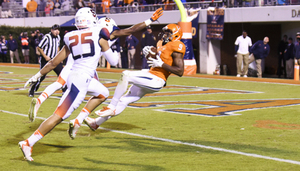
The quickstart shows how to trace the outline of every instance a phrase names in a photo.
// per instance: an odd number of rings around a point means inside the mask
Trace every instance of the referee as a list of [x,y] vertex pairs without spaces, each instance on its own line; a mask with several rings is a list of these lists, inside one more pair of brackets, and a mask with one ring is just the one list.
[[[38,45],[37,49],[40,53],[41,54],[40,69],[42,69],[47,63],[49,61],[56,56],[59,51],[60,39],[59,32],[60,34],[60,26],[56,24],[51,27],[51,32],[45,35]],[[32,85],[29,91],[29,97],[34,97],[34,92],[38,90],[39,87],[41,82],[45,79],[46,75],[45,75],[39,79],[36,83]],[[61,62],[53,71],[59,76],[60,73],[63,68],[63,66]]]

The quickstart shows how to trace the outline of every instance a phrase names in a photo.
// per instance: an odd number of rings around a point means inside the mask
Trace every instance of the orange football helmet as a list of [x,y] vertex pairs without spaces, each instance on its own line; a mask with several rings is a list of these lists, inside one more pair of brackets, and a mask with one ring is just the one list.
[[182,37],[182,31],[180,27],[176,24],[169,24],[162,28],[164,34],[162,38],[163,38],[163,41],[165,45],[168,42],[175,41],[179,41]]

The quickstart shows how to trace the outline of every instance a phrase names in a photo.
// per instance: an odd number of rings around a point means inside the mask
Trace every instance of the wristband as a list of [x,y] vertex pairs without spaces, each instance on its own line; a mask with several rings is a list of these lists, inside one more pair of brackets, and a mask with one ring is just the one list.
[[153,22],[151,19],[147,19],[149,20],[144,21],[147,27],[148,26]]
[[39,78],[43,76],[40,72],[40,70],[34,77],[38,79]]

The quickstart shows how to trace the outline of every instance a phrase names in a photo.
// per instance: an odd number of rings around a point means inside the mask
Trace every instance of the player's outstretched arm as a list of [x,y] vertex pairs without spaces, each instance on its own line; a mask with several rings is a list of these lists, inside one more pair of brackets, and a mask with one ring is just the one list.
[[60,52],[44,66],[41,70],[27,81],[24,86],[25,87],[29,84],[36,82],[37,82],[38,79],[52,70],[67,57],[70,53],[68,47],[64,46]]
[[110,35],[110,39],[112,40],[119,37],[123,36],[127,36],[143,29],[149,25],[153,22],[159,19],[163,14],[163,10],[162,8],[158,8],[153,14],[151,18],[141,23],[136,24],[128,28],[117,30],[116,30]]
[[59,51],[57,55],[46,64],[40,71],[41,74],[44,75],[51,71],[52,70],[65,59],[67,58],[67,57],[70,53],[69,48],[66,46],[64,46],[61,51]]

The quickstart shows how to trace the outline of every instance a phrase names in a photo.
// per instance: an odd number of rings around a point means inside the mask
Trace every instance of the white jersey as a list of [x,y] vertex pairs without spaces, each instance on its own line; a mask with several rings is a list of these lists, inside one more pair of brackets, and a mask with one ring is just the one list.
[[109,34],[107,30],[108,29],[104,29],[95,27],[91,27],[86,29],[73,31],[66,34],[64,38],[64,41],[66,45],[70,50],[72,54],[74,61],[72,68],[72,70],[80,71],[84,72],[88,74],[92,77],[94,76],[94,71],[96,70],[101,53],[101,47],[99,44],[99,40],[102,38],[108,39],[109,38]]

